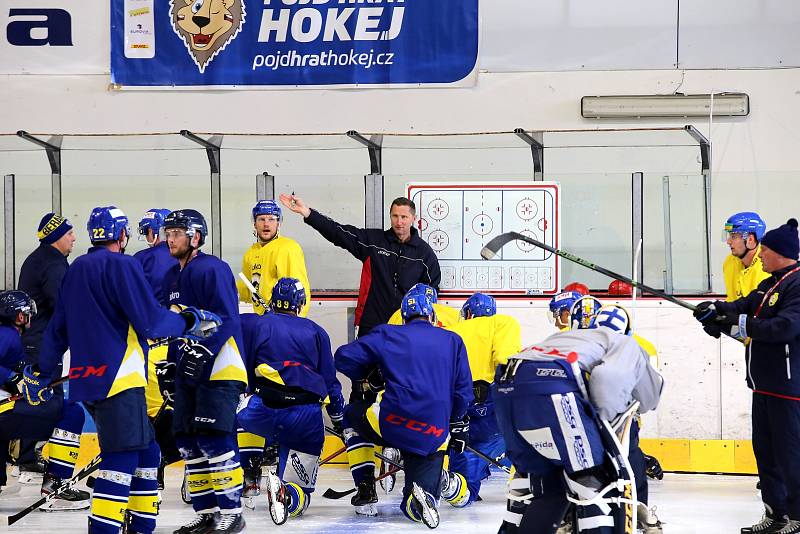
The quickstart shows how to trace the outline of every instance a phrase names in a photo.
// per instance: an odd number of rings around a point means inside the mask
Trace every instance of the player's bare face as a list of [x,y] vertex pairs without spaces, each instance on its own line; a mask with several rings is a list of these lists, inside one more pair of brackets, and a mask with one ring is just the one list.
[[191,252],[190,239],[185,229],[174,228],[166,231],[166,238],[170,253],[171,256],[178,259],[186,258]]
[[254,226],[259,242],[266,243],[272,240],[277,236],[280,225],[278,218],[273,215],[260,215],[255,219]]
[[411,233],[411,228],[415,221],[415,216],[411,211],[410,206],[398,206],[396,205],[391,207],[390,214],[391,222],[393,231],[401,242],[404,242],[410,239]]
[[727,237],[726,243],[730,248],[731,254],[741,258],[747,253],[746,242],[743,238],[741,233],[732,232],[728,234],[728,239]]

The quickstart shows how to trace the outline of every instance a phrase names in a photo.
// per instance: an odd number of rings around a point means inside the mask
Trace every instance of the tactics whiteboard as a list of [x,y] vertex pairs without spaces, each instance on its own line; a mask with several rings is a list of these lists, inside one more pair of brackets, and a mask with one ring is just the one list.
[[452,293],[470,293],[480,290],[496,295],[555,293],[560,288],[558,256],[523,242],[515,241],[505,246],[492,261],[481,260],[480,251],[489,240],[502,233],[516,231],[557,248],[559,244],[559,184],[552,182],[504,183],[441,183],[407,183],[407,195],[417,206],[417,227],[422,238],[431,246],[438,257],[442,273],[440,291]]

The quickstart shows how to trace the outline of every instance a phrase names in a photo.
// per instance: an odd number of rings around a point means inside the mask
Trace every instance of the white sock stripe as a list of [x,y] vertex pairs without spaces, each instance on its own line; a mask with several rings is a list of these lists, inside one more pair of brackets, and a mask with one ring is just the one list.
[[375,468],[375,463],[371,461],[367,462],[351,465],[349,470],[354,471],[361,468],[368,467]]
[[240,464],[237,462],[235,463],[230,464],[226,464],[219,466],[215,467],[211,467],[209,468],[209,472],[217,472],[238,469],[236,468],[240,468]]
[[224,495],[236,492],[241,491],[241,486],[237,486],[223,490],[214,490],[214,494],[217,495]]
[[207,459],[205,456],[201,456],[201,457],[189,459],[185,459],[184,461],[185,465],[191,465],[207,461]]
[[66,447],[79,448],[80,442],[79,440],[74,440],[63,439],[51,437],[48,443],[64,446]]
[[103,523],[105,523],[116,527],[120,527],[122,524],[122,522],[120,522],[112,520],[106,518],[102,518],[94,515],[90,515],[90,517],[93,521],[97,521]]
[[234,451],[229,451],[221,455],[214,457],[208,459],[209,464],[221,463],[234,457],[235,455]]
[[75,464],[74,463],[70,463],[55,459],[51,458],[48,461],[55,464],[70,468],[74,468]]
[[199,468],[189,469],[190,468],[185,469],[186,474],[195,474],[199,473],[201,474],[205,474],[209,473],[210,469],[207,467],[203,467]]
[[116,502],[127,502],[128,498],[123,496],[108,494],[93,492],[92,498],[100,498]]
[[240,514],[242,513],[242,509],[243,508],[239,507],[238,508],[226,509],[219,509],[220,514],[223,515],[233,515]]
[[153,490],[130,491],[130,495],[141,495],[158,496],[158,491],[159,490],[155,489]]
[[132,475],[116,471],[106,470],[99,470],[97,478],[98,478],[122,485],[130,486],[132,479]]
[[359,443],[347,447],[347,452],[351,452],[362,448],[374,448],[375,446],[374,444],[370,443]]
[[141,517],[147,519],[153,519],[157,518],[157,514],[142,512],[140,512],[128,510],[129,513],[134,516]]
[[210,494],[214,493],[214,489],[208,489],[198,493],[196,492],[192,492],[190,489],[190,495],[194,497],[195,496],[201,496]]

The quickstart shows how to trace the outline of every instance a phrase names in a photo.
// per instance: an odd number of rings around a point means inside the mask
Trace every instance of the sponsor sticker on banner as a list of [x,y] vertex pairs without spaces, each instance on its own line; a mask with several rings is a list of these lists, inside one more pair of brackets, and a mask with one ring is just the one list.
[[478,47],[478,0],[164,0],[111,0],[111,81],[122,86],[223,86],[358,86],[468,84],[475,81]]

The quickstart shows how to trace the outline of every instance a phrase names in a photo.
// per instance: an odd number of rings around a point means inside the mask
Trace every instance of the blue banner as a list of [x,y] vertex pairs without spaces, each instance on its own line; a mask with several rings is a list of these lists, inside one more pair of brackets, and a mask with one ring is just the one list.
[[475,71],[478,52],[478,0],[111,0],[111,75],[113,83],[125,86],[301,86],[415,84],[451,84],[464,81]]

